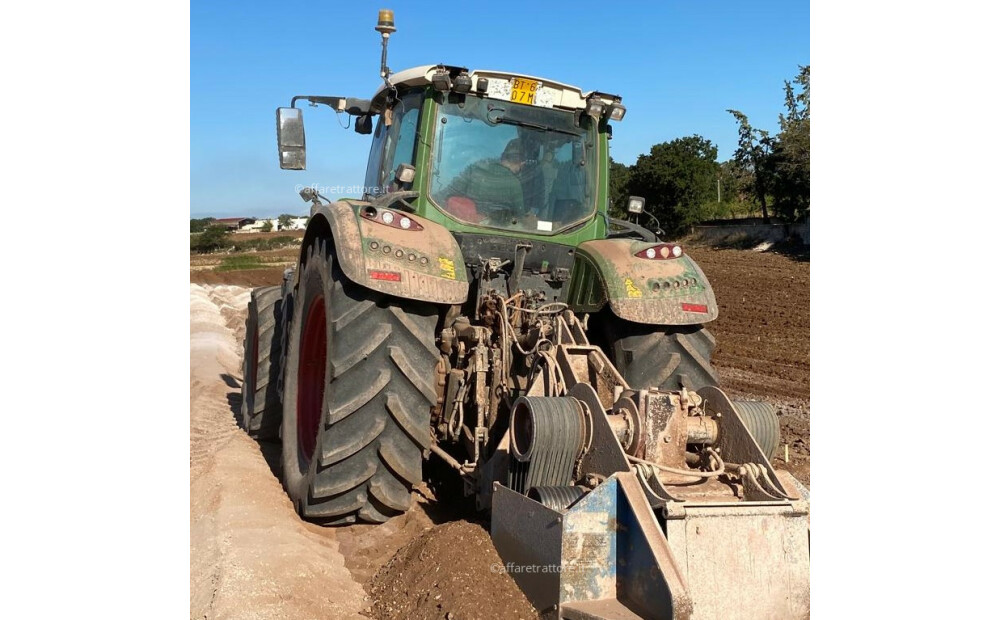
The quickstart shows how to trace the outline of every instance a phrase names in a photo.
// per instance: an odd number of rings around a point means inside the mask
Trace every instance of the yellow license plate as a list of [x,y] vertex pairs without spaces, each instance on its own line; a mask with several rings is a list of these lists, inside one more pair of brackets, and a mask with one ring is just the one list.
[[523,104],[534,105],[537,92],[540,85],[538,81],[513,78],[511,81],[511,90],[510,101]]

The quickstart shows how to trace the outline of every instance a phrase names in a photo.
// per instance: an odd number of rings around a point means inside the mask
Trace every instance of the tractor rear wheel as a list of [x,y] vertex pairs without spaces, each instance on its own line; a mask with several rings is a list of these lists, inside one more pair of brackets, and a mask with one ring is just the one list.
[[716,345],[715,337],[702,325],[672,326],[639,324],[621,319],[607,311],[600,317],[603,330],[603,337],[609,354],[617,369],[633,389],[656,387],[662,390],[678,390],[682,387],[692,390],[697,390],[705,386],[719,386],[718,374],[711,365],[711,357]]
[[437,399],[432,378],[440,354],[434,344],[438,313],[435,305],[386,296],[354,284],[341,273],[330,241],[318,240],[308,249],[296,292],[290,330],[284,384],[282,446],[282,480],[299,513],[306,519],[328,525],[362,521],[381,522],[410,508],[410,488],[421,481],[423,451],[430,447],[430,410]]
[[283,324],[282,291],[280,285],[253,289],[249,303],[244,343],[242,399],[240,426],[252,436],[261,439],[277,439],[282,416],[279,386]]

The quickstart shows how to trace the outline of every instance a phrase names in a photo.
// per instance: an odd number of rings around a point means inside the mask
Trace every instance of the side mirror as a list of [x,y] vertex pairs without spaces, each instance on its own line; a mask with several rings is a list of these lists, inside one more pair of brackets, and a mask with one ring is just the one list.
[[281,169],[294,170],[306,170],[306,157],[304,127],[302,115],[302,110],[295,108],[278,108],[276,112],[276,118],[278,141],[279,164]]
[[642,197],[633,196],[629,196],[627,203],[627,209],[628,213],[633,214],[639,214],[643,212],[645,199]]
[[356,116],[354,129],[357,133],[365,135],[372,133],[372,118],[370,115]]

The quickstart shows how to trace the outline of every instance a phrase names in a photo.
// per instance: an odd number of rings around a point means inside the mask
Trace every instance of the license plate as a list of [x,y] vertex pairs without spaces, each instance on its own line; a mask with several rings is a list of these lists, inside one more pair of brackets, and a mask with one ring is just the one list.
[[538,81],[513,78],[511,81],[511,88],[510,101],[523,104],[534,105],[536,96],[540,85]]

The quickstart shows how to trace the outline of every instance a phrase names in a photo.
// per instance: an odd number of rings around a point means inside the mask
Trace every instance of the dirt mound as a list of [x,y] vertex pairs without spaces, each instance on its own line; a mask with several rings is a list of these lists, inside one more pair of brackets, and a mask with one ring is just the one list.
[[254,269],[230,271],[216,271],[210,268],[204,269],[190,269],[190,280],[191,284],[217,285],[222,284],[237,285],[245,287],[253,287],[277,285],[281,285],[283,280],[284,266],[259,269]]
[[368,586],[369,593],[376,602],[368,612],[374,618],[397,620],[406,618],[456,620],[506,618],[536,619],[541,617],[518,588],[513,579],[501,570],[502,562],[491,541],[489,533],[482,525],[468,522],[455,522],[439,526],[427,532],[403,548],[377,573]]
[[238,286],[207,287],[190,285],[191,378],[190,445],[190,618],[358,618],[358,611],[365,607],[363,589],[352,579],[338,546],[336,533],[300,521],[265,459],[262,448],[236,426],[234,415],[240,404],[240,343],[249,290]]

